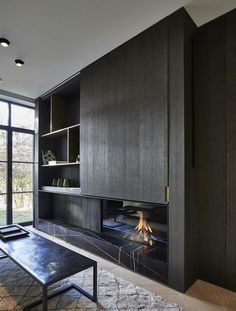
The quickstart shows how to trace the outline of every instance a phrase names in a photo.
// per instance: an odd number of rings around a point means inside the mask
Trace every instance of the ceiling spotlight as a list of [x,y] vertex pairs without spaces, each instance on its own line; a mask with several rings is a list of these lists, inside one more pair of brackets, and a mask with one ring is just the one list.
[[21,67],[25,64],[24,63],[22,60],[18,59],[15,60],[16,66]]
[[0,38],[0,43],[2,47],[7,47],[11,44],[10,43],[7,39],[3,38]]

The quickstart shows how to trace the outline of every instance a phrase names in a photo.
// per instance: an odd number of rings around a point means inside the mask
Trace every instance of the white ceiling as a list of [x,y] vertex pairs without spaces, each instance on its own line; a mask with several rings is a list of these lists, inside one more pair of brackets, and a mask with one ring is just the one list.
[[[3,81],[0,85],[0,89],[32,98],[36,98],[48,90],[80,70],[92,62],[129,39],[173,12],[184,5],[198,26],[236,7],[236,0],[0,0],[0,37],[4,37],[10,40],[11,44],[8,48],[0,48],[0,77]],[[21,68],[16,67],[14,61],[17,57],[25,60],[25,65]]]

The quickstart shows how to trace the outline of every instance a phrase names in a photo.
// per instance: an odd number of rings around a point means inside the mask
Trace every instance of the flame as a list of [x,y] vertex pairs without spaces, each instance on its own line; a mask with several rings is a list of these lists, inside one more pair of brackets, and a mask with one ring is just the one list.
[[144,213],[142,212],[140,212],[140,216],[138,224],[135,228],[135,230],[140,234],[138,235],[142,235],[145,242],[148,242],[151,246],[153,243],[151,239],[150,240],[149,234],[152,233],[152,229],[151,228],[148,224],[147,220],[144,217]]

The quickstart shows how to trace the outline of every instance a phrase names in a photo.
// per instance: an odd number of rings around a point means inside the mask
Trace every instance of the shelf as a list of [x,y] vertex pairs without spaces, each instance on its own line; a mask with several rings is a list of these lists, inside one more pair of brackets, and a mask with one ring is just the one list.
[[50,164],[45,165],[41,165],[41,167],[48,167],[63,166],[69,166],[80,165],[80,162],[64,162],[66,163],[61,163],[49,165]]
[[81,188],[77,187],[60,187],[46,186],[42,186],[42,189],[38,191],[42,192],[53,193],[59,194],[72,195],[77,196],[81,196]]
[[64,133],[62,132],[66,132],[68,130],[80,127],[80,124],[75,124],[75,125],[64,128],[51,132],[41,135],[41,137],[45,137],[59,135]]

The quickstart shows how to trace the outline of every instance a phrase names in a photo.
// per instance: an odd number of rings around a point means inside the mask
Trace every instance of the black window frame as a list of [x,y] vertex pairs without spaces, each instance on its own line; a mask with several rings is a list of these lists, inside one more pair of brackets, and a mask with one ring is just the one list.
[[[17,127],[11,127],[12,122],[11,117],[12,117],[11,113],[11,109],[12,105],[19,106],[26,108],[31,109],[35,111],[35,107],[25,104],[18,103],[0,98],[0,102],[4,102],[4,103],[8,104],[8,125],[0,125],[0,130],[7,130],[7,161],[0,161],[0,163],[7,163],[7,191],[6,196],[7,194],[6,215],[6,224],[13,224],[13,212],[12,195],[17,192],[12,192],[12,171],[13,163],[24,163],[24,161],[13,161],[12,156],[12,133],[15,132],[29,134],[33,134],[33,162],[26,162],[33,165],[32,180],[33,184],[32,187],[32,191],[25,191],[25,193],[32,193],[32,205],[33,210],[32,212],[33,218],[31,221],[23,222],[19,223],[24,226],[27,225],[32,225],[34,217],[34,210],[35,210],[34,206],[35,202],[34,198],[35,192],[34,193],[35,183],[35,125],[33,130]],[[22,191],[18,193],[23,193]]]

